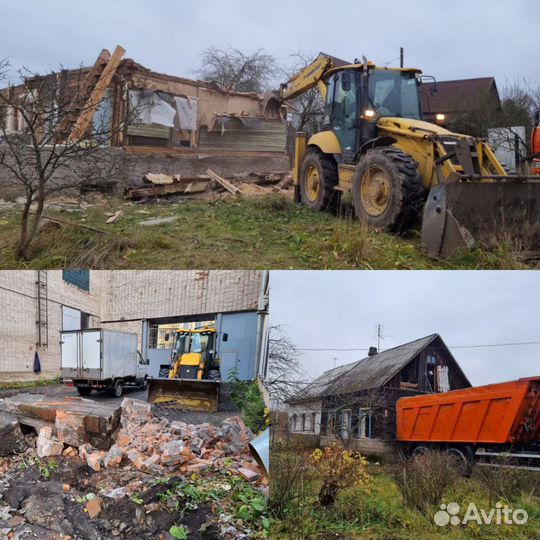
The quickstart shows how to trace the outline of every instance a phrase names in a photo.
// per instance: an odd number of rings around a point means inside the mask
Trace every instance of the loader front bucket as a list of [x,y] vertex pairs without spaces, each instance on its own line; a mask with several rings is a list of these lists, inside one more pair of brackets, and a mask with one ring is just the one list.
[[180,379],[158,378],[149,379],[148,396],[148,402],[157,404],[164,407],[171,408],[188,410],[207,411],[214,412],[218,410],[220,389],[220,382],[212,380]]
[[490,250],[503,242],[507,242],[526,258],[536,258],[540,252],[540,179],[527,181],[511,180],[490,182],[486,181],[456,182],[438,184],[430,190],[424,209],[422,228],[422,244],[428,255],[433,258],[448,257],[461,248],[469,248],[476,244]]

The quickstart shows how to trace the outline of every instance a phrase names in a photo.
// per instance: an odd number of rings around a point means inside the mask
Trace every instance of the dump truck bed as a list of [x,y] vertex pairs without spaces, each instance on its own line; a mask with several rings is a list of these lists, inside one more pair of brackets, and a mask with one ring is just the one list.
[[479,444],[526,444],[538,441],[540,433],[540,377],[531,377],[513,381],[441,393],[402,398],[397,401],[397,438],[401,441],[443,442]]

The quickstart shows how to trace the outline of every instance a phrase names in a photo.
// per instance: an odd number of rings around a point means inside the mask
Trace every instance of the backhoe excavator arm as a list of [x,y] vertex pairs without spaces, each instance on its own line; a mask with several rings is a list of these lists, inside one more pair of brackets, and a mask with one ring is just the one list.
[[308,90],[317,86],[324,100],[326,100],[327,86],[323,80],[325,74],[335,66],[332,58],[321,53],[313,62],[293,76],[292,78],[281,86],[280,91],[280,99],[285,100],[294,99]]

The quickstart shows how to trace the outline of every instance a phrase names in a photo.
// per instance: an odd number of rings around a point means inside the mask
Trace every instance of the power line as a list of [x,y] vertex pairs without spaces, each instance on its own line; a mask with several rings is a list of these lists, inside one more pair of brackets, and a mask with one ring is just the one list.
[[[540,341],[528,341],[526,342],[515,342],[491,344],[464,345],[448,346],[448,349],[477,348],[501,347],[535,345],[540,344]],[[342,352],[353,351],[369,351],[369,348],[296,348],[300,351],[333,351]],[[397,346],[400,350],[415,350],[417,347],[406,348]],[[379,352],[383,352],[391,349],[384,349]]]

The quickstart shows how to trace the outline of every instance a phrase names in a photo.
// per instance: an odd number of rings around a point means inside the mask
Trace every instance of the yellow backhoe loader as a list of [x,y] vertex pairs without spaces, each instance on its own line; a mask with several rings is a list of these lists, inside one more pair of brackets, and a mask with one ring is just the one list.
[[[218,331],[213,327],[204,327],[197,329],[180,329],[174,333],[170,364],[160,365],[159,378],[149,378],[148,401],[162,406],[190,410],[217,411],[219,407],[219,402],[221,379],[219,361],[216,352]],[[225,332],[222,336],[223,341],[227,341],[228,336]]]
[[496,243],[503,237],[517,239],[521,251],[538,253],[539,242],[540,177],[508,175],[485,140],[452,132],[439,125],[423,120],[421,101],[421,70],[380,67],[364,59],[347,65],[328,55],[320,54],[313,63],[282,85],[278,95],[281,101],[292,99],[317,86],[325,102],[322,130],[306,140],[305,134],[297,133],[293,174],[295,200],[317,210],[336,211],[342,193],[351,193],[355,216],[372,227],[400,234],[415,226],[422,215],[422,244],[431,257],[447,256],[458,248],[469,247],[477,241],[488,244]]

